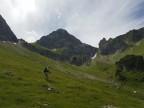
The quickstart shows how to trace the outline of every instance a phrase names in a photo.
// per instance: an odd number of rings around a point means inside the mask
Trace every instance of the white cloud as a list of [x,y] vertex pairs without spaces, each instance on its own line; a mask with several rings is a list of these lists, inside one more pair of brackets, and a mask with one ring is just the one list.
[[[6,20],[18,38],[22,38],[30,42],[35,41],[41,37],[42,35],[46,35],[55,30],[59,28],[63,28],[67,30],[72,34],[84,42],[95,46],[98,46],[99,41],[104,37],[108,38],[117,36],[118,35],[122,34],[130,30],[131,29],[138,28],[144,26],[144,18],[141,14],[141,18],[137,15],[136,17],[136,12],[138,13],[140,8],[140,4],[143,5],[144,1],[142,0],[0,0],[0,13]],[[144,12],[144,7],[143,10]]]
[[33,42],[33,40],[37,40],[39,35],[39,33],[38,35],[35,31],[31,30],[33,31],[27,31],[24,33],[26,37],[25,38],[26,41]]

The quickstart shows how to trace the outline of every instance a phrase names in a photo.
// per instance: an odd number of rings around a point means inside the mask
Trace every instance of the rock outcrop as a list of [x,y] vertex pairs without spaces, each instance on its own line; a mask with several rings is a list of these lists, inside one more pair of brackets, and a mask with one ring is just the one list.
[[140,80],[144,80],[144,73],[143,75],[144,69],[144,61],[143,56],[133,55],[128,55],[126,56],[118,61],[119,62],[116,62],[117,69],[116,70],[116,76],[118,76],[120,80],[136,79]]
[[100,41],[99,46],[99,53],[102,55],[107,55],[116,53],[118,51],[120,52],[125,51],[129,46],[130,48],[130,44],[133,43],[135,43],[139,41],[143,38],[144,38],[144,28],[142,28],[138,30],[134,30],[130,31],[127,33],[123,35],[121,35],[113,39],[111,38],[108,40],[107,40],[104,38]]

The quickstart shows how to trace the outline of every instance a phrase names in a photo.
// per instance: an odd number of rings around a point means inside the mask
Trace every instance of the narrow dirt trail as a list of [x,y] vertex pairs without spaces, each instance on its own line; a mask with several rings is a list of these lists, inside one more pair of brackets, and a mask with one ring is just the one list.
[[60,71],[65,73],[66,74],[72,75],[80,78],[84,78],[90,80],[91,80],[95,81],[93,80],[106,83],[111,84],[112,84],[114,83],[108,80],[103,79],[90,74],[82,72],[73,71],[59,66],[55,67]]

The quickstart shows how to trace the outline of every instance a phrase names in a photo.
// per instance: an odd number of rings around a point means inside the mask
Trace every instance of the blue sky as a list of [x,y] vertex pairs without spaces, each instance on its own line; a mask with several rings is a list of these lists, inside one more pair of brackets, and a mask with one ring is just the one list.
[[97,47],[100,40],[104,37],[107,39],[111,37],[112,38],[125,33],[129,31],[129,30],[136,29],[140,28],[144,26],[144,0],[0,0],[0,13],[5,19],[18,38],[22,38],[29,42],[33,42],[37,40],[44,35],[46,35],[57,29],[61,28],[66,29],[69,33],[73,35],[79,39],[83,42]]

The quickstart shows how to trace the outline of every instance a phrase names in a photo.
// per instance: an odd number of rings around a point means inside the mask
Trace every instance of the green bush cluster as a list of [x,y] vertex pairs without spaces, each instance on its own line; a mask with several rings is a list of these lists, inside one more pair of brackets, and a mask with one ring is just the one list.
[[[126,55],[125,57],[121,59],[117,62],[116,63],[117,68],[116,71],[116,76],[118,76],[119,80],[124,80],[128,79],[128,76],[130,79],[130,75],[131,77],[133,73],[141,73],[139,74],[143,73],[144,69],[144,61],[143,56],[139,55]],[[136,74],[135,78],[133,75],[133,79],[139,79],[136,77],[138,77]]]

